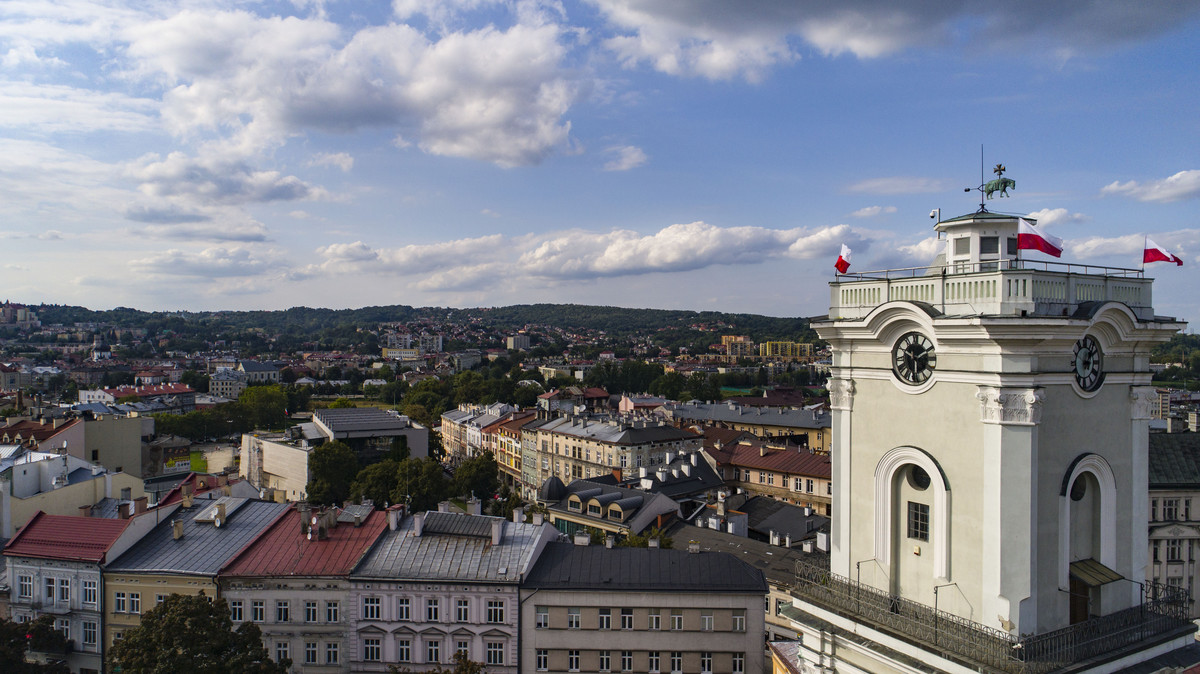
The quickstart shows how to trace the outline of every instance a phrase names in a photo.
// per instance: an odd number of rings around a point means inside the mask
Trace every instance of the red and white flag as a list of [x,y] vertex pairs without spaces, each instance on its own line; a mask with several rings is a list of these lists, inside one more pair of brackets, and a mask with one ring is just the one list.
[[845,274],[850,266],[851,250],[847,245],[843,244],[842,243],[840,255],[835,263],[835,268],[839,274]]
[[1043,232],[1025,219],[1021,218],[1018,225],[1018,249],[1037,250],[1055,257],[1061,257],[1064,245],[1062,239]]
[[1178,266],[1184,265],[1181,259],[1166,250],[1151,240],[1146,237],[1143,258],[1143,264],[1154,262],[1173,262]]

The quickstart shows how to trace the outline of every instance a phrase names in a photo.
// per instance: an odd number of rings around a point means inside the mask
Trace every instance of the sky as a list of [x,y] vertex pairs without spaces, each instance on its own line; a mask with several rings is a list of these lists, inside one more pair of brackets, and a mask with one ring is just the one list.
[[834,261],[843,243],[853,248],[852,271],[928,265],[937,251],[930,211],[952,218],[978,208],[980,178],[1001,162],[1018,186],[988,209],[1030,215],[1067,245],[1062,261],[1137,269],[1146,235],[1186,262],[1150,266],[1157,314],[1200,321],[1200,66],[1200,3],[1190,0],[1156,2],[1017,0],[1003,2],[748,0],[400,0],[184,1],[3,0],[0,8],[0,301],[167,310],[230,310],[391,305],[472,307],[551,302],[812,316],[827,313]]

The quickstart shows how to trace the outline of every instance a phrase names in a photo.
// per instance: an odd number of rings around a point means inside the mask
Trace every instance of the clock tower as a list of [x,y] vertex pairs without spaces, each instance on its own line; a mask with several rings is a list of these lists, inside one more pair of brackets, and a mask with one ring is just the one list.
[[935,223],[946,248],[932,267],[845,274],[832,283],[829,316],[812,326],[832,347],[833,493],[830,571],[854,585],[927,606],[1011,638],[1048,633],[1142,604],[1147,552],[1147,435],[1154,395],[1149,368],[1150,347],[1167,340],[1184,324],[1153,313],[1152,282],[1142,271],[1061,263],[1019,246],[1020,217],[981,210]]

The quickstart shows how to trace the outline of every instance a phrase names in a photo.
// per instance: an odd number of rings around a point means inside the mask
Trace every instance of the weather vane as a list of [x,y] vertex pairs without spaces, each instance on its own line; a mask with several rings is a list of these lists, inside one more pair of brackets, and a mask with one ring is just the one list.
[[997,177],[990,181],[985,181],[983,177],[983,149],[981,145],[981,182],[979,186],[974,188],[964,188],[965,193],[975,189],[981,193],[981,201],[979,207],[979,213],[988,212],[984,200],[991,199],[994,193],[999,192],[999,197],[1008,197],[1007,189],[1015,189],[1016,185],[1015,180],[1002,176],[1007,169],[1003,164],[996,164],[993,170]]

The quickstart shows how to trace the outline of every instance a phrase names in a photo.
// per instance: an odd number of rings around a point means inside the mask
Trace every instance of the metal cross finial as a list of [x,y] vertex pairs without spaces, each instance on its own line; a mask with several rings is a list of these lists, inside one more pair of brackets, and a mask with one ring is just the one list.
[[1003,166],[1003,164],[997,164],[993,170],[993,172],[997,174],[997,176],[1001,176],[1006,171],[1006,167]]

